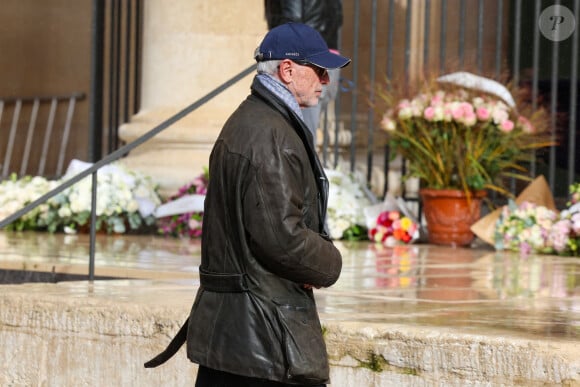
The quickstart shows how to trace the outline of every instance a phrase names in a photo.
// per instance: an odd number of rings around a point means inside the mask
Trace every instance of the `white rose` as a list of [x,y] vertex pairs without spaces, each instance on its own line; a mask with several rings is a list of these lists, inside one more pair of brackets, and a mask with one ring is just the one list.
[[64,207],[59,208],[58,212],[58,216],[62,218],[66,218],[71,216],[72,214],[71,210],[68,206],[64,206]]

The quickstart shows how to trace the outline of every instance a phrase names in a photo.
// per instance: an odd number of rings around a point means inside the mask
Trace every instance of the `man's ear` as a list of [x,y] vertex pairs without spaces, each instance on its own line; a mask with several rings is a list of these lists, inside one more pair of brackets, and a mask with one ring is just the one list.
[[286,84],[291,83],[294,73],[295,70],[290,60],[284,60],[280,62],[278,69],[278,75],[280,79],[281,80]]

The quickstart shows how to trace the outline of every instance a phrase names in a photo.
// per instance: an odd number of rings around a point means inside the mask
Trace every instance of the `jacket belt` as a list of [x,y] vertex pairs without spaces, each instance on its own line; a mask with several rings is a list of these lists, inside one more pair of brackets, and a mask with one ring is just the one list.
[[212,273],[200,270],[200,279],[201,287],[206,291],[223,293],[228,292],[245,292],[249,290],[247,278],[247,274]]
[[165,363],[168,360],[176,353],[185,342],[187,337],[188,319],[184,322],[176,336],[172,340],[166,349],[154,358],[145,363],[144,366],[146,368],[154,368]]
[[[247,274],[210,273],[200,269],[200,280],[201,286],[204,290],[212,292],[245,292],[249,290],[247,283]],[[175,337],[174,337],[165,350],[154,358],[144,364],[145,368],[154,368],[164,363],[172,357],[180,348],[185,342],[187,338],[187,334],[188,318],[184,323]]]

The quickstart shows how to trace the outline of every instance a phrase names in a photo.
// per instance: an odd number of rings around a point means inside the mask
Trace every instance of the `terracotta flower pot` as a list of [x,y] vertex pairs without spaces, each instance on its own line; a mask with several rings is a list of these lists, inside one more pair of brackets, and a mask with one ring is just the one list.
[[471,196],[471,201],[467,201],[467,197],[463,191],[450,189],[421,189],[420,193],[423,204],[423,210],[427,222],[428,238],[430,243],[441,245],[464,246],[471,244],[475,237],[470,228],[481,216],[481,201],[487,194],[485,190],[477,191]]

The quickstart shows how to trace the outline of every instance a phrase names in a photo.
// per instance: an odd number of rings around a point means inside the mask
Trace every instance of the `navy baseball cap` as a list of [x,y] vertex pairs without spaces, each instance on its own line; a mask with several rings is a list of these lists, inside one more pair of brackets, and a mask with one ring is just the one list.
[[307,25],[300,23],[295,23],[292,22],[280,25],[272,29],[267,33],[259,47],[258,53],[255,58],[257,62],[275,60],[289,59],[295,61],[309,63],[322,68],[329,69],[343,68],[350,63],[350,59],[330,51],[326,43],[318,31]]

